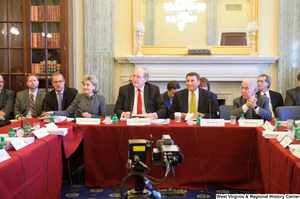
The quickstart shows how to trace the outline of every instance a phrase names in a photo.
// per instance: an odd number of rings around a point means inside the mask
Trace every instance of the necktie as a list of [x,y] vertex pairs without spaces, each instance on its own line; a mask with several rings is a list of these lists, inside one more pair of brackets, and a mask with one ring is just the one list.
[[58,111],[62,111],[62,96],[61,95],[63,94],[59,93],[58,92],[59,97],[58,95]]
[[192,94],[190,108],[190,113],[195,113],[196,111],[196,103],[195,96],[194,92],[190,93]]
[[35,113],[34,100],[34,96],[32,93],[30,96],[30,109],[32,118],[35,118]]
[[252,110],[253,110],[251,106],[250,106],[247,112],[246,111],[246,115],[245,119],[252,119]]
[[142,114],[142,102],[141,91],[142,90],[138,89],[139,95],[138,93],[137,106],[137,114]]

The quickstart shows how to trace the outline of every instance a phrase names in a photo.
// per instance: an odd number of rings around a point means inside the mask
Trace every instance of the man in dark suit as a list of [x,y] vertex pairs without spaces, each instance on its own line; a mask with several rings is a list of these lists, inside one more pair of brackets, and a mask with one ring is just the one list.
[[17,95],[15,102],[14,111],[15,118],[19,120],[29,118],[35,118],[40,117],[42,113],[44,108],[43,104],[44,98],[46,93],[43,91],[38,89],[39,82],[38,79],[37,75],[33,74],[32,74],[27,77],[27,81],[26,83],[29,89],[18,92]]
[[272,120],[275,120],[276,118],[276,108],[282,106],[284,106],[282,95],[280,93],[270,90],[269,90],[271,83],[271,77],[265,74],[261,74],[259,77],[257,82],[259,91],[258,90],[257,95],[263,95],[268,97],[269,99],[269,103],[270,109],[272,113]]
[[174,112],[181,112],[181,119],[185,119],[186,115],[189,113],[194,113],[194,119],[201,113],[201,117],[208,118],[217,118],[217,109],[218,111],[217,102],[217,95],[209,91],[203,89],[199,87],[200,83],[200,75],[195,72],[191,72],[186,75],[186,86],[187,88],[182,90],[175,93],[172,104],[170,112],[170,117],[174,120]]
[[235,116],[238,120],[242,114],[244,114],[246,119],[258,119],[271,120],[272,118],[272,114],[269,105],[269,98],[265,96],[256,94],[257,88],[257,84],[255,80],[249,79],[247,79],[242,82],[242,96],[238,97],[233,100],[233,108],[231,112],[231,115]]
[[172,103],[173,98],[175,93],[176,92],[181,88],[180,85],[177,81],[173,80],[174,81],[170,81],[167,85],[167,91],[161,95],[163,99],[163,100],[165,103],[168,110],[168,112],[166,116],[166,118],[169,118],[170,116],[170,110]]
[[117,99],[114,112],[116,113],[118,117],[123,118],[130,118],[131,112],[132,110],[132,115],[147,115],[144,117],[155,118],[164,118],[167,112],[166,106],[161,97],[160,94],[159,88],[156,86],[147,82],[149,76],[148,72],[145,68],[139,67],[134,70],[132,78],[132,84],[128,84],[120,87],[119,92],[118,99]]
[[[57,72],[52,74],[51,78],[51,82],[54,88],[55,89],[49,92],[45,95],[44,104],[44,111],[62,111],[66,110],[75,98],[75,97],[78,93],[77,89],[73,88],[65,87],[65,81],[64,77],[61,73]],[[72,117],[74,116],[69,116]]]
[[4,88],[4,84],[5,82],[1,74],[0,77],[0,127],[4,126],[9,124],[10,120],[14,118],[13,112],[14,104],[14,91],[8,90]]
[[297,76],[299,86],[297,87],[286,91],[285,106],[300,106],[300,72]]

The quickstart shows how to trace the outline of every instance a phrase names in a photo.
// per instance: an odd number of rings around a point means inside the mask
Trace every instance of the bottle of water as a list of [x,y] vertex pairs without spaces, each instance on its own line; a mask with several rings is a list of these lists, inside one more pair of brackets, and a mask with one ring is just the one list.
[[50,117],[50,122],[54,122],[54,114],[52,113]]
[[281,123],[278,117],[275,122],[275,129],[276,131],[280,130],[281,126]]
[[7,150],[7,142],[6,142],[4,137],[1,137],[0,145],[0,149],[4,149]]
[[241,114],[240,118],[238,119],[245,119],[244,114]]
[[10,131],[8,132],[8,136],[11,137],[15,137],[15,130],[14,132],[13,127],[10,127]]
[[294,124],[293,130],[294,134],[294,137],[297,137],[298,135],[298,128],[297,124]]
[[118,118],[116,113],[115,112],[112,120],[114,121],[111,123],[115,124],[118,124]]
[[201,114],[198,114],[197,121],[197,125],[200,125],[201,123]]
[[29,135],[31,132],[31,127],[29,122],[27,122],[25,128],[24,127],[25,135]]

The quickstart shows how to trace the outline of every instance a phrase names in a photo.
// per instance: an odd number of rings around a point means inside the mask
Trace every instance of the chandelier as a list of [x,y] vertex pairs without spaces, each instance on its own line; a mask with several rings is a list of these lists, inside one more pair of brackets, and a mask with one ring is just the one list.
[[200,13],[204,13],[206,8],[206,4],[204,3],[194,3],[198,0],[175,0],[175,2],[164,3],[164,6],[163,6],[165,13],[169,13],[178,14],[177,16],[173,15],[174,16],[166,16],[165,21],[166,19],[166,23],[177,23],[178,31],[182,32],[184,28],[186,23],[196,23],[197,21],[197,16],[193,15],[189,15],[191,14]]

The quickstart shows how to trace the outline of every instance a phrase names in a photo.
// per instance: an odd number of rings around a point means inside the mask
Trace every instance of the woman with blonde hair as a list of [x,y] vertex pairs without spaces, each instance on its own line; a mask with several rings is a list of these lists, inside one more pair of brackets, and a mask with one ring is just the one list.
[[105,97],[96,93],[98,93],[98,82],[97,78],[93,75],[85,75],[82,80],[83,89],[84,93],[77,94],[75,98],[71,104],[66,110],[62,111],[50,111],[43,114],[46,115],[51,115],[53,112],[55,116],[56,115],[69,116],[73,114],[76,110],[76,116],[78,117],[91,118],[101,118],[105,117],[106,113],[106,110]]

